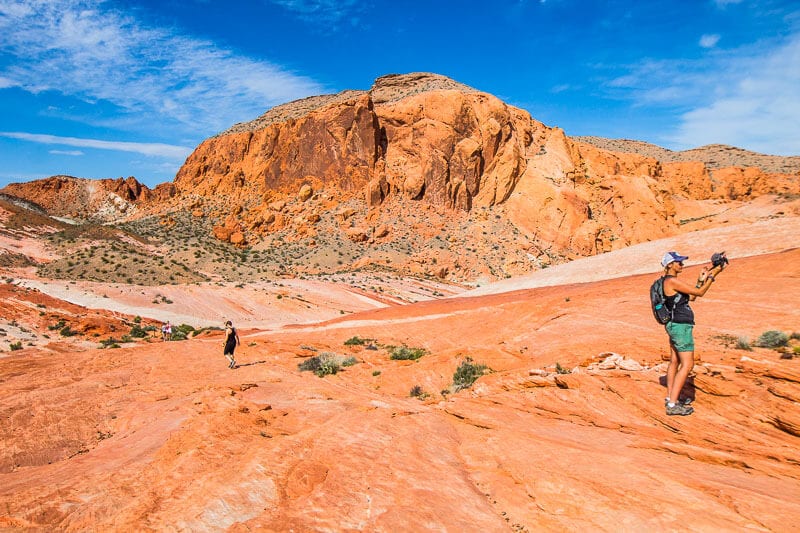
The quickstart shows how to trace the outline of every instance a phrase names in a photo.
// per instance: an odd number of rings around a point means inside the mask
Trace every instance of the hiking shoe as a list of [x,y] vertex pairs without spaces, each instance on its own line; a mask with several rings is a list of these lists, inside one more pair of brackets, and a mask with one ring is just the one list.
[[[689,397],[683,397],[685,398],[680,398],[677,402],[677,404],[679,404],[687,406],[691,405],[693,403],[693,399]],[[669,399],[665,399],[665,407],[669,404]]]
[[666,407],[666,414],[671,416],[676,415],[683,416],[692,414],[694,410],[693,407],[679,403],[678,403],[671,407],[668,404]]

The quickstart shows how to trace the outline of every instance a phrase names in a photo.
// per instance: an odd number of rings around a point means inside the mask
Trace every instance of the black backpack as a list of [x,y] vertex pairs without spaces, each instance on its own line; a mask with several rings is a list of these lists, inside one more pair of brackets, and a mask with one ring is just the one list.
[[665,324],[672,319],[672,311],[666,306],[666,297],[663,289],[663,285],[665,277],[662,276],[653,282],[650,288],[650,294],[651,308],[656,321],[660,324]]

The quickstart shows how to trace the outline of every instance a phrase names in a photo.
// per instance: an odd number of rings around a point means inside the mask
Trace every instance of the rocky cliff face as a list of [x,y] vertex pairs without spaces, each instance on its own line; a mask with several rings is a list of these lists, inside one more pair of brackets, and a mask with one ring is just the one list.
[[132,177],[124,178],[94,180],[61,175],[25,183],[13,183],[4,188],[0,192],[18,198],[32,202],[45,210],[50,215],[105,222],[118,221],[133,215],[139,204],[149,201],[163,201],[175,194],[175,190],[172,184],[162,184],[152,190]]
[[[559,254],[589,255],[680,232],[686,202],[747,200],[766,193],[800,193],[798,175],[771,174],[759,168],[723,167],[707,162],[655,157],[629,151],[613,151],[598,147],[598,142],[582,142],[568,138],[560,129],[548,127],[499,99],[438,75],[417,73],[380,77],[369,91],[348,91],[335,95],[315,97],[276,107],[250,123],[240,124],[200,145],[179,172],[174,183],[180,193],[224,200],[237,212],[227,217],[221,237],[267,232],[275,222],[286,222],[274,208],[276,200],[324,191],[328,199],[364,198],[366,208],[377,208],[398,197],[460,212],[499,206],[524,235],[551,244]],[[712,213],[714,208],[699,209],[694,202],[691,209],[695,219]],[[305,225],[319,215],[302,216]],[[224,207],[214,214],[226,215]]]
[[547,129],[523,113],[484,93],[480,93],[441,76],[415,74],[380,78],[369,92],[348,91],[338,95],[308,99],[278,107],[251,123],[239,125],[201,144],[178,173],[175,183],[180,191],[205,195],[223,195],[248,202],[275,191],[292,195],[306,184],[317,190],[324,188],[347,194],[363,194],[370,206],[378,206],[388,197],[397,194],[439,205],[469,210],[473,205],[489,206],[507,199],[524,167],[524,154],[538,131]]

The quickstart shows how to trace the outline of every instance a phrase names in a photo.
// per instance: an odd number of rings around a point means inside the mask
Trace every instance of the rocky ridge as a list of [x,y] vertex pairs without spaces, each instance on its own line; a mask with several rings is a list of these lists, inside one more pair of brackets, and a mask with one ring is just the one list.
[[87,220],[105,222],[120,222],[135,215],[140,205],[147,202],[162,202],[174,194],[174,187],[170,184],[161,184],[153,190],[137,181],[134,177],[96,180],[62,175],[58,175],[28,183],[12,183],[2,189],[4,195],[21,199],[29,202],[53,216],[65,217],[78,220]]
[[657,159],[664,162],[678,162],[699,161],[703,163],[710,169],[719,169],[729,167],[758,167],[764,172],[786,174],[795,174],[800,172],[800,156],[779,156],[762,154],[727,145],[713,144],[682,151],[674,151],[649,143],[642,141],[623,139],[610,139],[592,136],[574,136],[574,140],[594,145],[605,150],[636,154]]

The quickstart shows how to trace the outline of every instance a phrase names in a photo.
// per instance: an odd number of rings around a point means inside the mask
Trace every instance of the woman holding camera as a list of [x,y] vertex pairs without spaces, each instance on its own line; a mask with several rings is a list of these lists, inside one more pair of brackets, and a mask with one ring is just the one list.
[[724,252],[712,256],[712,267],[710,271],[704,266],[695,286],[678,279],[688,257],[673,251],[664,254],[661,263],[665,270],[663,287],[667,307],[671,312],[671,320],[665,325],[670,341],[670,361],[667,371],[666,415],[690,415],[694,409],[689,405],[691,398],[680,401],[680,394],[693,367],[695,346],[693,336],[694,314],[688,302],[706,294],[717,276],[728,262]]

